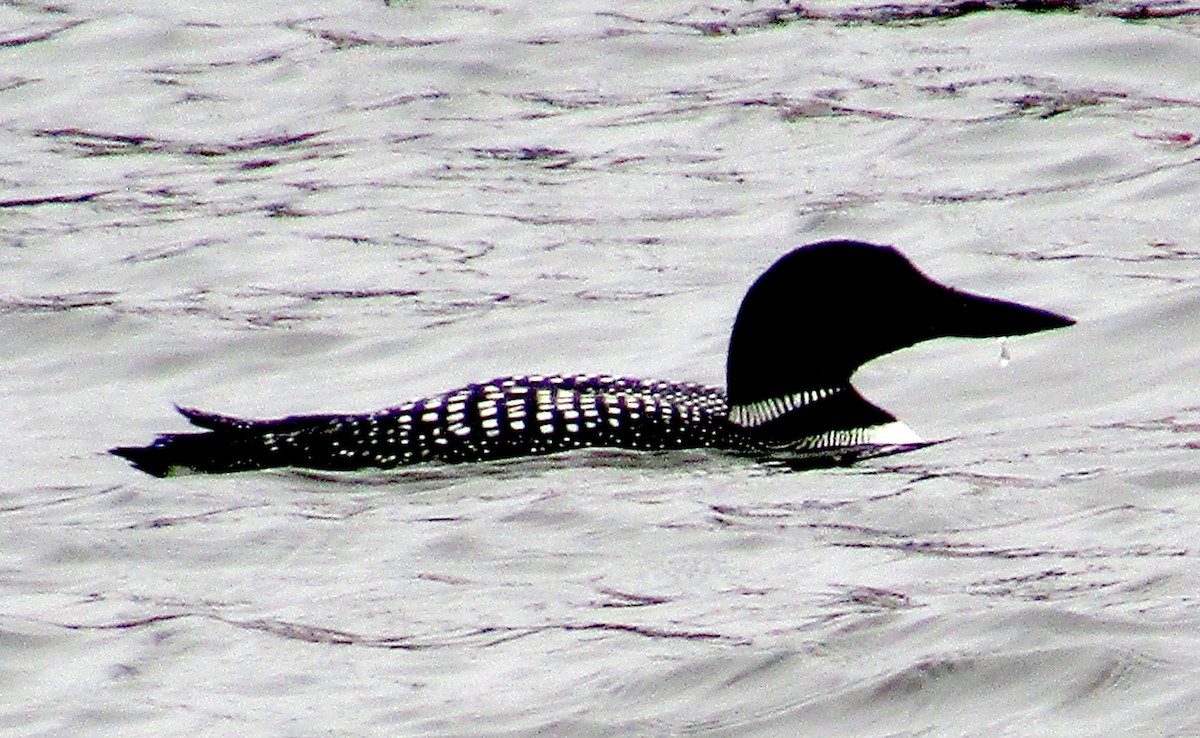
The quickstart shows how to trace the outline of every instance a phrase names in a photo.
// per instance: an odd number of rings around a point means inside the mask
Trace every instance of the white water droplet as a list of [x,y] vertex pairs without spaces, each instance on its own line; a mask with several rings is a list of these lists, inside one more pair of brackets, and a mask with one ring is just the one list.
[[999,366],[1003,368],[1007,367],[1011,360],[1011,356],[1009,352],[1008,345],[1006,337],[1000,337],[998,340],[1000,347]]

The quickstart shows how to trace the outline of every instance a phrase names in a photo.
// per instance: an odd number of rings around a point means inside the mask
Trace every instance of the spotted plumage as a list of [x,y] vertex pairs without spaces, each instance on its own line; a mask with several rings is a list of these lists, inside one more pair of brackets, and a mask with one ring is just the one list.
[[845,241],[809,245],[790,252],[764,273],[747,292],[732,331],[727,364],[728,391],[700,385],[583,374],[497,378],[369,414],[296,416],[273,420],[246,420],[180,407],[181,413],[206,432],[165,434],[146,447],[121,447],[110,450],[152,475],[163,476],[179,471],[228,472],[280,467],[344,470],[394,467],[425,462],[482,461],[597,447],[652,451],[707,447],[768,458],[807,458],[815,453],[841,459],[921,446],[920,438],[893,416],[862,398],[849,382],[853,371],[872,358],[939,336],[1014,336],[1072,324],[1071,319],[1046,311],[953,290],[928,279],[892,248]]
[[[728,420],[724,391],[696,384],[653,381],[598,375],[502,377],[368,414],[305,416],[268,420],[244,420],[180,407],[180,411],[194,424],[214,432],[166,435],[145,450],[170,448],[190,461],[188,466],[209,471],[237,471],[283,466],[344,470],[368,467],[387,468],[429,461],[452,462],[475,461],[557,452],[583,447],[606,447],[653,451],[705,447],[734,448],[748,443]],[[145,470],[162,476],[174,469],[154,467],[150,462],[162,454],[152,453],[132,460]]]

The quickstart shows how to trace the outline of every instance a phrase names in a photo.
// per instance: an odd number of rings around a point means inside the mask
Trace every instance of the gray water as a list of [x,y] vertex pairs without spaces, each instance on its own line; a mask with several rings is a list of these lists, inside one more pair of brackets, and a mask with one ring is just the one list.
[[[886,20],[867,4],[820,3],[825,20],[755,4],[342,2],[1,4],[0,15],[0,470],[0,726],[12,735],[1200,736],[1200,400],[1196,392],[1200,314],[1200,18],[1184,3],[1151,3],[1152,19],[1126,20],[1119,2],[1071,13],[982,12],[953,18]],[[854,379],[862,393],[942,445],[845,469],[785,474],[717,454],[580,453],[539,460],[331,476],[288,471],[158,480],[137,473],[103,450],[186,427],[171,402],[244,416],[372,410],[500,374],[581,370],[721,384],[728,327],[749,281],[791,246],[835,236],[895,244],[939,281],[1075,315],[1076,327],[1010,341],[1007,367],[994,341],[939,340],[875,361]],[[836,304],[823,316],[800,316],[780,345],[802,356],[805,320],[838,320]]]

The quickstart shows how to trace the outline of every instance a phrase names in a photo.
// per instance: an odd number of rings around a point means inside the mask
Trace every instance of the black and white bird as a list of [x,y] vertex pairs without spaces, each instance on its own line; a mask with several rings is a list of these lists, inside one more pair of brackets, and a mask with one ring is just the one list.
[[148,446],[110,449],[145,472],[159,477],[181,472],[234,472],[280,467],[338,470],[394,467],[425,462],[469,462],[553,453],[583,447],[646,450],[713,448],[761,458],[792,461],[801,466],[843,463],[927,445],[911,429],[862,397],[849,382],[853,373],[871,359],[938,337],[998,337],[1022,335],[1073,325],[1073,319],[1048,311],[956,290],[927,278],[893,247],[850,241],[830,241],[801,246],[782,257],[756,280],[745,295],[732,330],[727,357],[727,388],[591,374],[501,377],[368,414],[294,416],[271,420],[248,420],[179,407],[181,413],[204,432],[163,434]]

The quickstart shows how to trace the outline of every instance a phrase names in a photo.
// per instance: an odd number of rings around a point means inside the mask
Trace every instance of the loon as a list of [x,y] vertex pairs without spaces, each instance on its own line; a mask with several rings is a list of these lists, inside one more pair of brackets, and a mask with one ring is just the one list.
[[961,291],[930,280],[894,247],[842,240],[802,245],[783,256],[752,284],[741,304],[732,329],[727,356],[726,390],[701,385],[599,375],[513,376],[494,379],[368,414],[292,416],[274,420],[248,420],[177,406],[180,413],[205,432],[162,434],[148,446],[109,449],[142,471],[160,477],[182,472],[222,473],[285,467],[338,471],[393,467],[431,461],[471,462],[553,453],[583,447],[646,450],[713,448],[764,459],[792,459],[799,465],[834,465],[929,445],[891,414],[865,400],[849,382],[853,373],[871,359],[938,337],[1002,337],[1028,334],[1073,325],[1074,319],[1045,310]]

